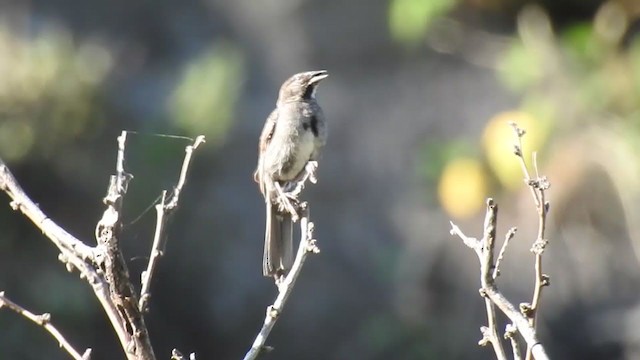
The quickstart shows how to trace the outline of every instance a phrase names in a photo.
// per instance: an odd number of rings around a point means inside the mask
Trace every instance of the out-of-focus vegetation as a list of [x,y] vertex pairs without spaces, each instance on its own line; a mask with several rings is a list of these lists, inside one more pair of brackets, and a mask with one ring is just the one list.
[[457,0],[391,0],[389,6],[389,26],[391,34],[395,40],[406,46],[415,46],[424,39],[425,34],[429,29],[433,22],[444,15],[456,5]]
[[200,134],[204,134],[209,142],[214,144],[221,141],[229,128],[242,85],[244,72],[243,57],[239,49],[228,43],[221,42],[213,46],[188,64],[184,70],[181,79],[175,88],[171,97],[170,106],[173,121],[180,129],[193,136]]
[[[608,131],[614,130],[615,135],[608,134],[602,138],[614,142],[609,145],[620,148],[619,141],[629,144],[624,149],[630,153],[622,157],[640,162],[640,41],[629,25],[638,20],[639,11],[631,2],[607,1],[600,6],[591,20],[565,24],[561,27],[554,27],[552,17],[539,5],[524,6],[519,12],[516,23],[516,36],[511,37],[503,51],[495,55],[496,74],[503,84],[521,98],[519,108],[509,109],[489,119],[477,149],[485,154],[482,161],[489,166],[474,166],[479,175],[469,177],[467,171],[459,172],[463,178],[451,175],[461,162],[465,163],[466,157],[451,159],[439,175],[439,199],[444,208],[453,216],[472,215],[481,207],[480,199],[486,198],[487,178],[507,189],[517,189],[521,183],[518,165],[510,155],[511,131],[507,125],[509,121],[516,121],[530,133],[525,145],[529,150],[540,151],[540,163],[544,162],[547,148],[552,144],[560,144],[566,136],[593,130],[596,126],[606,126]],[[461,197],[470,199],[465,212],[450,204],[458,204]],[[414,6],[425,8],[436,6],[429,2],[416,0]],[[424,162],[432,162],[435,156],[426,154]],[[621,162],[611,168],[615,175],[615,166],[624,167],[629,165]],[[628,184],[627,171],[621,171],[623,179]],[[480,193],[470,197],[471,188]],[[638,191],[640,183],[633,187]]]
[[46,23],[39,30],[32,32],[0,23],[0,132],[0,154],[8,161],[18,161],[30,155],[50,156],[57,149],[69,140],[99,128],[104,120],[96,101],[101,85],[112,66],[112,57],[108,48],[95,41],[75,39],[64,27]]
[[527,135],[525,144],[527,149],[542,149],[549,134],[549,123],[539,118],[534,118],[531,112],[523,111],[509,111],[501,113],[495,115],[487,124],[482,135],[482,143],[484,154],[490,170],[502,186],[511,191],[522,187],[522,169],[520,164],[513,156],[513,147],[515,139],[512,127],[508,125],[513,122],[526,131]]

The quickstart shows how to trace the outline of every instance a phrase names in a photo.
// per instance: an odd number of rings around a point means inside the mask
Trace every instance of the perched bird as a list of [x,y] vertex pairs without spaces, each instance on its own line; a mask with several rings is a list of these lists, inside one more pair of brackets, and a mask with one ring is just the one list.
[[292,199],[286,192],[287,187],[302,175],[309,161],[316,161],[326,141],[327,133],[325,117],[315,97],[317,87],[320,81],[328,76],[328,71],[321,70],[297,73],[284,82],[280,89],[276,107],[267,119],[260,137],[258,164],[254,176],[265,199],[266,207],[266,224],[263,263],[263,275],[277,278],[286,275],[293,262],[292,222],[296,220],[295,208],[290,204]]

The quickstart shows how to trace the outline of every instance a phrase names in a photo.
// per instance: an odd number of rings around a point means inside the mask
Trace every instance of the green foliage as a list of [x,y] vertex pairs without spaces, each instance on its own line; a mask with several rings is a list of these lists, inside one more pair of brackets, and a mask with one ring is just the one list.
[[511,89],[517,91],[522,91],[537,84],[543,78],[543,68],[541,60],[535,52],[525,46],[521,41],[514,39],[511,45],[502,58],[500,58],[498,66],[498,74],[501,80]]
[[208,142],[215,144],[222,141],[231,123],[235,106],[240,93],[243,73],[243,56],[239,50],[230,44],[221,42],[202,54],[186,66],[181,79],[177,85],[171,97],[170,104],[170,110],[176,125],[191,135],[205,134]]
[[413,46],[423,40],[427,31],[432,24],[434,20],[451,10],[456,3],[456,0],[391,0],[389,6],[389,25],[391,34],[394,40],[408,46]]
[[[520,110],[532,114],[543,124],[551,124],[554,142],[570,149],[580,146],[594,152],[584,157],[599,160],[600,152],[595,149],[601,148],[617,155],[601,160],[606,163],[610,174],[616,183],[630,191],[640,191],[640,183],[636,181],[637,177],[628,175],[640,159],[640,75],[640,39],[629,26],[633,15],[618,2],[606,2],[600,6],[592,20],[567,24],[553,33],[538,24],[551,23],[548,15],[541,9],[518,18],[518,35],[498,63],[499,75],[504,84],[522,97]],[[563,152],[556,147],[555,152]]]
[[[500,79],[510,88],[524,95],[523,102],[529,106],[529,111],[566,117],[569,112],[574,119],[564,118],[564,124],[570,124],[604,119],[607,114],[630,120],[640,112],[640,57],[638,49],[639,40],[635,40],[628,48],[622,44],[626,21],[623,10],[607,3],[600,8],[592,22],[580,22],[567,27],[558,34],[549,37],[539,36],[527,38],[527,33],[523,33],[521,28],[520,37],[513,42],[498,64]],[[542,104],[546,107],[537,111],[531,104]],[[535,32],[537,29],[529,27],[524,30]]]
[[589,23],[580,23],[570,27],[561,34],[560,39],[562,47],[570,60],[576,65],[580,65],[580,69],[584,69],[589,66],[593,66],[602,61],[605,50],[601,42],[594,38],[593,26]]
[[100,86],[112,65],[112,58],[108,50],[100,45],[91,41],[76,43],[69,32],[64,28],[46,23],[42,30],[34,34],[25,34],[0,23],[0,53],[5,54],[0,60],[0,148],[0,154],[8,161],[18,161],[35,151],[42,155],[49,155],[52,150],[86,132],[93,125],[100,122],[95,101]]

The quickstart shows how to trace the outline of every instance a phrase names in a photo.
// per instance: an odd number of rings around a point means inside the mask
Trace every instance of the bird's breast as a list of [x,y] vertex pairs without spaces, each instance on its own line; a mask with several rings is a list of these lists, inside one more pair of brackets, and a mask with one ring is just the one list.
[[315,144],[315,137],[313,132],[309,125],[309,120],[307,116],[301,112],[293,112],[284,116],[279,116],[275,130],[267,149],[265,159],[265,168],[274,180],[285,181],[293,180],[304,168],[314,150]]

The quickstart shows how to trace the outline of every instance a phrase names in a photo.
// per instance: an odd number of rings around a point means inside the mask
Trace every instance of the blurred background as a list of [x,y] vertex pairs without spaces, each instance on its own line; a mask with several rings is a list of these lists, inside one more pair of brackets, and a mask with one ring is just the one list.
[[[35,202],[54,220],[90,245],[95,243],[94,228],[104,209],[101,200],[115,166],[116,138],[121,130],[193,136],[205,134],[208,142],[197,152],[180,207],[168,228],[166,252],[153,282],[151,308],[147,322],[158,359],[169,358],[171,349],[197,353],[199,359],[240,359],[250,346],[276,293],[273,283],[261,275],[264,217],[264,203],[251,175],[257,159],[257,140],[264,121],[274,106],[279,85],[294,72],[326,68],[332,75],[319,86],[318,97],[329,121],[330,137],[319,168],[319,183],[306,189],[322,254],[309,258],[285,311],[267,342],[276,348],[266,359],[493,359],[492,349],[478,347],[479,327],[486,324],[476,255],[448,233],[451,219],[469,235],[481,236],[484,199],[491,196],[500,203],[499,238],[513,225],[520,229],[508,249],[498,286],[515,303],[530,301],[533,287],[533,255],[528,251],[536,235],[537,215],[512,149],[511,120],[525,128],[524,155],[537,151],[539,171],[549,177],[551,207],[544,270],[552,278],[543,295],[538,334],[553,359],[636,359],[640,357],[639,263],[640,237],[640,3],[636,0],[385,0],[321,1],[299,0],[213,0],[103,1],[21,0],[0,2],[0,155]],[[77,349],[94,348],[93,359],[123,359],[122,350],[89,286],[57,261],[57,250],[21,215],[10,210],[8,197],[0,194],[0,291],[34,312],[48,312]],[[127,170],[134,175],[125,203],[125,231],[122,243],[134,280],[145,266],[152,239],[154,211],[147,211],[162,190],[175,185],[186,140],[131,134],[127,149]],[[50,336],[24,319],[4,309],[0,314],[0,359],[68,359]]]

